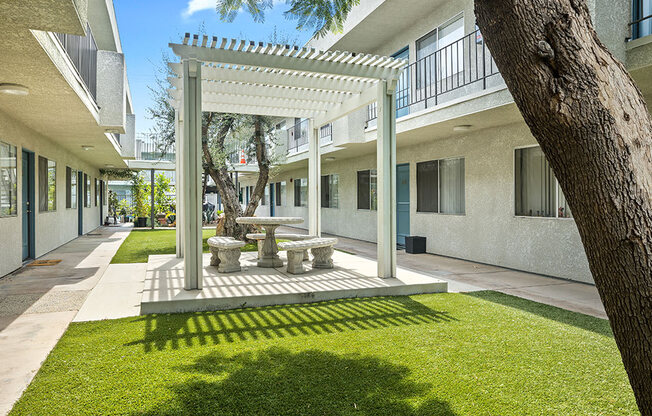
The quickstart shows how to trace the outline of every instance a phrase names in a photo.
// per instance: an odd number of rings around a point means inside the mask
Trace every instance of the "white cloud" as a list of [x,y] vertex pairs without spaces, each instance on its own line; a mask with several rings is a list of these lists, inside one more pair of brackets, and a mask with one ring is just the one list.
[[210,9],[215,9],[216,5],[216,0],[190,0],[186,9],[183,13],[183,17],[188,17],[195,13],[199,11]]

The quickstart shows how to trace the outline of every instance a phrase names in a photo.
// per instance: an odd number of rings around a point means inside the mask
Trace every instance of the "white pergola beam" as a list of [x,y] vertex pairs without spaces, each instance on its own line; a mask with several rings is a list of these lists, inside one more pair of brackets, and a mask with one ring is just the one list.
[[[233,94],[244,94],[250,96],[271,97],[278,97],[292,99],[296,99],[327,102],[333,104],[339,103],[348,98],[353,97],[355,93],[336,91],[311,89],[286,86],[280,86],[263,84],[211,81],[204,80],[202,83],[202,90],[203,94],[210,93]],[[182,79],[169,77],[168,79],[171,85],[179,90],[182,89]]]
[[[202,104],[205,105],[213,103],[220,104],[227,104],[260,107],[277,107],[300,110],[308,110],[325,113],[334,104],[327,102],[295,99],[291,99],[270,97],[252,96],[241,94],[230,94],[208,93],[202,92]],[[183,92],[178,90],[169,90],[170,95],[177,100],[179,100]]]
[[328,123],[345,116],[377,100],[378,94],[378,85],[373,86],[368,88],[361,93],[353,96],[342,102],[333,106],[322,116],[316,119],[315,123],[320,126]]
[[276,107],[268,107],[252,105],[242,105],[219,103],[209,102],[211,103],[203,103],[202,110],[206,112],[231,113],[269,116],[274,117],[289,117],[311,118],[318,117],[324,114],[324,111],[316,111],[303,109]]
[[[278,71],[247,68],[242,69],[218,67],[212,66],[204,66],[202,70],[204,80],[214,80],[240,82],[306,88],[335,91],[358,93],[372,85],[375,80],[370,80],[350,79],[346,80],[338,79],[332,76],[326,76],[310,74],[303,74],[296,72]],[[182,73],[182,68],[180,63],[169,63],[170,68],[181,77]]]
[[[394,78],[396,74],[396,69],[390,66],[370,65],[359,65],[316,59],[310,59],[310,55],[301,58],[289,56],[269,55],[253,52],[222,49],[203,48],[190,45],[169,44],[174,53],[182,59],[195,59],[206,62],[215,62],[223,64],[245,66],[254,66],[264,68],[270,68],[304,72],[350,76],[363,78],[380,79]],[[368,61],[376,60],[378,56],[371,56]]]

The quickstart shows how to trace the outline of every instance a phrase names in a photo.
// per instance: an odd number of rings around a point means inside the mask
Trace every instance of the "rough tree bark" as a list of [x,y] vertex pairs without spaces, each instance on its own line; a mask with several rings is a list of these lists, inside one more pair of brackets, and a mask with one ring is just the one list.
[[[207,139],[210,120],[204,125],[202,133],[203,140],[202,145],[204,164],[206,170],[216,184],[223,203],[225,220],[224,227],[224,234],[244,241],[249,228],[236,223],[236,218],[242,216],[252,216],[262,197],[269,174],[269,160],[266,150],[264,132],[262,126],[262,121],[261,117],[254,117],[254,124],[255,129],[254,138],[259,174],[253,193],[244,213],[239,200],[238,190],[232,179],[227,165],[223,163],[216,165],[211,154]],[[216,140],[217,147],[223,152],[225,140],[234,125],[234,121],[225,121],[218,130]]]
[[642,415],[652,415],[652,121],[641,93],[622,64],[609,52],[596,35],[585,0],[474,0],[477,23],[511,93],[526,122],[550,163],[573,213],[588,259],[590,268],[607,314]]

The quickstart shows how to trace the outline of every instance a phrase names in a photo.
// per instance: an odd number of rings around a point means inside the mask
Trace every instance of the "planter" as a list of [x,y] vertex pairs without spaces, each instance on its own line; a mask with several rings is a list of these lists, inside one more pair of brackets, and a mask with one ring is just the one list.
[[419,236],[405,236],[405,249],[406,253],[413,254],[418,254],[426,252],[426,238]]
[[135,224],[136,227],[146,227],[147,225],[147,217],[137,217]]

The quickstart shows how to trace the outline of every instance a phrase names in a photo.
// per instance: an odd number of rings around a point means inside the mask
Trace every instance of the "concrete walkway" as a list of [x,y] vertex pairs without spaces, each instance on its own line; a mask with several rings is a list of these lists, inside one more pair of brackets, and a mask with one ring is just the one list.
[[40,259],[61,259],[61,263],[51,266],[26,266],[11,274],[0,279],[0,416],[7,413],[31,381],[45,359],[84,303],[88,295],[105,273],[113,256],[132,228],[122,227],[100,227],[93,232],[72,241],[45,255]]
[[[466,292],[484,290],[493,290],[531,300],[605,319],[607,317],[595,285],[576,282],[484,264],[432,254],[407,254],[403,249],[397,253],[397,264],[403,268],[427,274],[449,282],[448,292]],[[337,236],[339,242],[335,248],[371,259],[376,259],[377,247],[374,243]],[[285,226],[277,228],[279,232],[306,234],[306,230]]]

